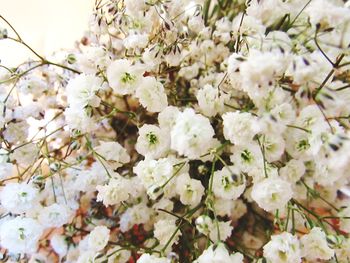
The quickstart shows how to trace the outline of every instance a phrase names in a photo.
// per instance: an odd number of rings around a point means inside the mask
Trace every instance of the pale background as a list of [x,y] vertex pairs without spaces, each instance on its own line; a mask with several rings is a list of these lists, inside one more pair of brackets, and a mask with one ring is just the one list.
[[[57,50],[67,48],[72,48],[75,41],[80,39],[87,27],[90,14],[94,4],[94,0],[0,0],[0,14],[6,18],[15,28],[21,36],[24,41],[40,54],[44,55],[48,55]],[[1,64],[9,66],[15,66],[27,59],[32,54],[25,49],[12,41],[6,40],[0,40],[0,56]],[[5,23],[0,20],[0,27],[4,27]]]

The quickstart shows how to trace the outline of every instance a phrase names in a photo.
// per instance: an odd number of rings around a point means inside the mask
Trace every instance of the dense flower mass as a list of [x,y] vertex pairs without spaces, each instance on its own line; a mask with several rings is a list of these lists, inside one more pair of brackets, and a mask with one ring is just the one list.
[[325,0],[97,0],[90,22],[89,30],[74,49],[58,52],[47,58],[40,55],[27,44],[4,17],[0,16],[0,38],[15,42],[29,49],[37,57],[12,68],[0,64],[0,262],[167,263],[244,263],[350,262],[350,199],[345,194],[350,176],[350,1]]

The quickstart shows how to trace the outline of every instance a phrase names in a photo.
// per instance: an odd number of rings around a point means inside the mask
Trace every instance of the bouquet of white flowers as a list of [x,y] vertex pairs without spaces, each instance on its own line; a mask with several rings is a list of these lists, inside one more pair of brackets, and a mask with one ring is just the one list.
[[350,1],[334,0],[98,0],[91,18],[89,30],[74,49],[58,52],[47,58],[33,50],[2,15],[0,39],[8,39],[27,47],[37,57],[13,68],[0,65],[0,239],[2,262],[22,262],[171,263],[175,262],[214,263],[244,263],[350,262],[350,201],[343,192],[350,178]]

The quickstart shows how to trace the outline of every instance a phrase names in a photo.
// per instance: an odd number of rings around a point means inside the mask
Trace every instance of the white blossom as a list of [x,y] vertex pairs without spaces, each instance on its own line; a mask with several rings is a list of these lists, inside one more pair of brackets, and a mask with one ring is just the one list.
[[191,159],[195,159],[206,153],[213,145],[213,141],[214,131],[208,119],[201,115],[196,113],[191,109],[187,109],[181,113],[177,117],[176,122],[171,131],[171,148],[177,151],[180,155],[184,155]]
[[130,61],[126,59],[119,59],[121,60],[116,60],[109,65],[107,69],[107,76],[108,82],[112,89],[117,93],[123,95],[129,94],[133,94],[140,83],[143,77],[143,72],[142,68],[138,65],[132,65]]
[[218,245],[212,245],[204,251],[203,252],[201,256],[196,260],[195,259],[194,263],[208,263],[206,262],[219,263],[223,262],[232,263],[243,263],[243,254],[239,253],[230,254],[223,244],[219,243]]
[[238,145],[248,142],[253,139],[256,134],[259,133],[260,129],[257,119],[249,113],[232,112],[228,112],[223,115],[224,134],[225,138],[229,140],[233,143]]
[[158,127],[154,125],[148,125],[146,124],[139,128],[139,136],[137,140],[136,146],[136,150],[141,154],[147,157],[156,159],[164,156],[170,147],[170,141],[167,132]]
[[251,194],[252,199],[263,209],[267,211],[273,211],[277,209],[282,209],[292,197],[292,193],[291,184],[283,179],[277,178],[266,178],[254,184]]
[[327,260],[331,259],[334,255],[334,250],[330,248],[328,244],[327,245],[326,235],[321,228],[317,227],[315,227],[311,229],[310,233],[307,234],[301,237],[300,241],[301,243],[301,252],[302,256],[306,258],[307,260],[314,261],[319,259],[322,260]]
[[26,218],[16,217],[5,222],[1,224],[0,231],[0,241],[2,247],[8,249],[10,253],[33,253],[37,250],[38,242],[40,238],[43,233],[43,229],[37,221],[31,218]]
[[287,232],[283,232],[283,233],[276,235],[271,236],[271,240],[264,247],[264,257],[270,262],[281,262],[294,263],[301,262],[301,254],[299,242],[298,237],[294,236]]
[[139,100],[142,106],[144,106],[148,111],[153,112],[159,112],[163,110],[168,104],[167,96],[166,94],[162,83],[158,81],[153,77],[144,77],[140,84],[136,90],[136,94],[135,95]]
[[90,233],[88,237],[88,243],[89,249],[90,249],[94,251],[99,251],[103,249],[107,244],[109,239],[110,231],[107,227],[103,226],[96,226]]

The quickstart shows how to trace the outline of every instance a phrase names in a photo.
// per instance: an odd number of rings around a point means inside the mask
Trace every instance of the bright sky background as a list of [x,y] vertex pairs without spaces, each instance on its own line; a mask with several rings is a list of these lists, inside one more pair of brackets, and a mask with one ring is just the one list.
[[[87,29],[88,19],[94,4],[94,0],[0,0],[0,14],[6,18],[15,28],[21,36],[23,40],[29,44],[32,48],[40,54],[48,55],[56,50],[73,47],[75,41],[80,39],[84,31]],[[6,40],[0,40],[0,54],[1,64],[8,66],[15,66],[27,59],[32,54],[25,49],[12,41]],[[4,27],[5,24],[1,21],[0,27]]]

